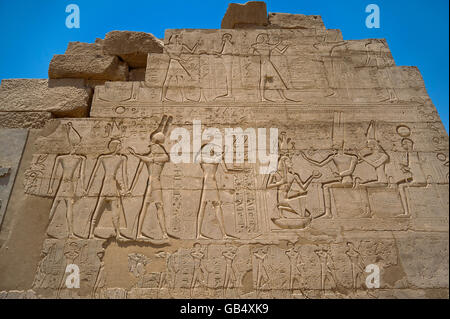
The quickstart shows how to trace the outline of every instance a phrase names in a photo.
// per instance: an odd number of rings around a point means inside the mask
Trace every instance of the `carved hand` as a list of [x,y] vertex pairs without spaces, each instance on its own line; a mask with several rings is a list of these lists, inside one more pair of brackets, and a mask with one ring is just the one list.
[[321,177],[322,175],[322,173],[316,170],[314,170],[312,174],[313,178],[317,179]]

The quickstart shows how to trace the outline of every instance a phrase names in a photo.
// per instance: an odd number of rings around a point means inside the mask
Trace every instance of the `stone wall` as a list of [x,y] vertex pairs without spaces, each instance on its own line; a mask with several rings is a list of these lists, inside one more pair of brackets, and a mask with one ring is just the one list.
[[[167,30],[163,41],[143,32],[113,31],[92,43],[71,42],[63,55],[55,55],[49,66],[49,79],[3,80],[0,89],[0,124],[2,136],[18,135],[15,147],[0,152],[0,180],[3,221],[0,234],[0,298],[448,298],[449,239],[448,234],[449,199],[448,137],[416,67],[396,65],[385,39],[344,40],[340,31],[326,28],[320,16],[267,13],[265,3],[251,2],[244,5],[231,4],[218,30],[186,29]],[[80,270],[80,288],[68,289],[66,268],[74,263]],[[231,144],[224,149],[208,148],[207,141],[219,146],[227,140],[227,132],[241,127],[248,135],[229,137]],[[184,162],[177,161],[181,132],[189,134]],[[276,149],[276,166],[265,170],[264,155]],[[373,287],[366,278],[374,267],[380,270],[379,286]],[[240,155],[239,144],[243,150],[243,162],[227,161],[227,157]],[[200,144],[193,141],[199,134],[203,138]],[[254,140],[257,157],[251,155]]]

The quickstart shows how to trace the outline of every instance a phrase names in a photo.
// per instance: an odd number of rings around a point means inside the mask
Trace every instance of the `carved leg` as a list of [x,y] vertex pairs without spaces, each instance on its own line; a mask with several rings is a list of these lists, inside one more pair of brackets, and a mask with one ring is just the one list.
[[122,208],[121,205],[120,199],[118,199],[115,201],[115,205],[113,207],[112,216],[112,220],[116,235],[116,238],[119,239],[123,239],[125,238],[121,235],[120,228],[120,213]]
[[409,216],[410,212],[409,211],[409,206],[406,191],[406,187],[407,189],[408,185],[407,183],[403,183],[399,185],[399,191],[403,209],[404,213],[401,215],[398,216]]
[[165,221],[165,217],[164,213],[163,204],[161,203],[156,203],[155,205],[157,209],[157,216],[160,227],[163,234],[163,238],[166,239],[168,238],[167,230]]
[[69,237],[72,238],[77,237],[79,237],[74,234],[73,225],[73,207],[75,200],[71,198],[70,199],[66,199],[66,209],[67,207],[66,215],[66,219],[68,227]]
[[325,215],[322,217],[327,218],[331,218],[333,217],[331,209],[331,191],[330,189],[331,185],[324,185],[323,188],[324,197],[325,209]]
[[145,197],[144,202],[142,208],[138,216],[138,225],[137,230],[136,239],[143,239],[147,237],[142,235],[142,231],[143,223],[149,207],[151,203]]
[[54,215],[59,204],[62,199],[62,198],[58,196],[54,199],[49,215],[49,225],[53,219]]
[[201,198],[200,203],[199,210],[197,216],[197,217],[196,238],[198,239],[204,237],[202,234],[202,228],[205,210],[206,208],[206,201],[204,197],[206,195],[204,194],[205,190],[202,190]]
[[88,236],[89,239],[93,239],[94,237],[94,231],[97,223],[104,209],[105,203],[106,205],[106,201],[105,197],[100,197],[94,212],[90,220],[90,226]]

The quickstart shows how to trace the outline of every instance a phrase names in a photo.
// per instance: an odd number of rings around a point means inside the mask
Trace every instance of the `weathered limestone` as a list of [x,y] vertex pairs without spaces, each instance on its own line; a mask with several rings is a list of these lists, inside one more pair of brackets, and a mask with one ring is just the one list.
[[151,34],[142,32],[122,31],[110,31],[105,37],[103,44],[103,49],[106,54],[119,56],[132,68],[145,68],[147,64],[147,55],[150,53],[162,53],[164,45],[162,41],[158,39]]
[[0,128],[31,128],[36,129],[43,128],[50,119],[54,118],[51,112],[0,112]]
[[291,29],[310,29],[325,30],[325,27],[321,17],[316,15],[291,14],[283,13],[269,13],[268,18],[270,27],[276,28]]
[[103,40],[101,39],[97,39],[95,43],[72,42],[69,43],[67,49],[65,53],[67,55],[103,55],[103,45],[102,47]]
[[244,4],[230,3],[226,12],[222,20],[221,27],[223,29],[248,28],[255,27],[263,27],[268,25],[267,11],[265,2],[259,1],[250,1]]
[[78,78],[96,80],[126,81],[128,76],[128,68],[127,64],[119,60],[119,58],[115,56],[99,55],[70,55],[64,54],[66,55],[55,55],[50,63],[49,72],[49,78],[53,79],[70,78]]
[[85,117],[89,109],[90,101],[92,92],[90,88],[86,88],[83,80],[73,79],[54,79],[50,80],[44,79],[12,79],[8,80],[2,80],[0,88],[0,112],[49,112],[53,114],[57,117]]
[[129,81],[145,81],[145,78],[146,68],[137,68],[135,69],[130,69],[129,77]]
[[0,229],[2,224],[4,215],[7,207],[10,194],[12,190],[26,141],[28,134],[27,130],[21,129],[0,129],[0,139],[5,142],[0,151]]
[[[147,34],[114,31],[94,44],[71,43],[64,57],[71,71],[74,56],[96,56],[100,64],[106,57],[125,60],[131,66],[127,80],[89,79],[83,86],[95,87],[89,118],[61,118],[48,120],[44,128],[30,132],[0,233],[0,298],[293,298],[449,298],[449,138],[426,91],[423,78],[416,67],[396,65],[385,39],[344,40],[340,31],[325,29],[321,17],[272,13],[268,21],[264,3],[251,3],[230,6],[224,19],[225,30],[166,30],[164,50]],[[37,93],[24,95],[19,86],[26,86],[27,92],[45,92],[45,80],[12,80],[0,88],[1,105],[20,105],[7,115],[22,111],[26,118],[40,105],[42,114],[61,114],[48,109],[55,94],[48,93],[47,102]],[[79,290],[65,286],[67,265],[80,266],[81,284]],[[9,173],[8,165],[0,163],[0,176]],[[379,276],[370,281],[369,272],[379,269]],[[0,124],[2,114],[11,108],[0,106]],[[50,80],[67,82],[70,89],[75,80]]]

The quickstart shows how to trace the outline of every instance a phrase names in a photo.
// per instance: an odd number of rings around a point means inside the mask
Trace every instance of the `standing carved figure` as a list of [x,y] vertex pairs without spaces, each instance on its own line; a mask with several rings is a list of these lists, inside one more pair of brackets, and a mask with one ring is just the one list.
[[237,249],[233,246],[227,245],[225,249],[222,254],[222,255],[225,259],[226,264],[225,265],[225,274],[223,288],[224,290],[223,293],[225,297],[225,291],[228,289],[235,288],[237,279],[236,274],[237,273],[236,268],[234,264]]
[[88,194],[100,168],[102,168],[104,173],[101,179],[101,185],[96,206],[94,212],[89,215],[89,231],[88,235],[90,239],[95,237],[95,229],[107,205],[111,205],[112,209],[112,220],[116,236],[119,240],[124,238],[120,231],[120,214],[123,213],[122,196],[127,193],[128,178],[127,177],[127,156],[120,154],[122,146],[121,140],[116,139],[112,139],[108,144],[109,153],[102,155],[98,157],[95,165],[89,180],[88,186],[85,193]]
[[260,248],[253,252],[253,254],[255,258],[257,263],[256,266],[256,292],[258,296],[260,294],[259,293],[263,286],[269,282],[269,276],[266,267],[265,263],[267,256],[267,248]]
[[327,249],[317,249],[319,250],[315,250],[315,252],[319,259],[321,267],[321,288],[324,292],[326,283],[327,280],[333,283],[336,288],[337,284],[337,280],[336,276],[334,263]]
[[352,280],[353,278],[352,284],[355,291],[358,287],[358,281],[361,276],[365,271],[365,264],[363,259],[359,251],[357,250],[352,242],[347,242],[347,246],[348,248],[345,253],[349,258],[351,263],[352,273]]
[[260,71],[259,92],[261,101],[272,101],[266,98],[265,93],[267,87],[269,84],[271,88],[276,89],[278,93],[283,100],[296,101],[285,96],[285,92],[288,88],[288,85],[274,63],[272,62],[271,57],[274,50],[282,54],[290,47],[287,45],[280,49],[281,40],[275,43],[270,43],[269,34],[262,33],[257,36],[256,42],[251,45],[254,54],[260,56]]
[[197,285],[200,285],[206,287],[207,283],[207,275],[208,273],[202,262],[205,256],[205,249],[198,243],[194,243],[191,253],[191,257],[193,258],[194,266],[193,275],[191,283],[191,289],[190,293],[192,294]]
[[402,147],[406,152],[406,162],[400,164],[401,169],[406,177],[398,182],[399,191],[402,203],[403,210],[403,214],[398,215],[402,217],[406,217],[410,216],[411,212],[410,205],[410,201],[407,195],[407,189],[411,187],[427,187],[427,180],[422,168],[421,159],[420,161],[419,153],[414,151],[414,143],[411,139],[407,138],[403,138],[401,142]]
[[66,124],[67,139],[70,145],[70,153],[65,155],[60,155],[56,157],[52,171],[48,192],[49,194],[53,194],[53,189],[55,182],[55,176],[59,168],[61,168],[62,172],[59,183],[50,212],[49,220],[49,224],[51,223],[60,202],[64,201],[66,206],[66,220],[68,228],[68,237],[71,238],[79,237],[74,233],[73,222],[73,207],[76,200],[76,189],[79,182],[82,190],[84,190],[84,178],[86,158],[85,156],[76,154],[77,148],[81,142],[81,137],[77,131],[74,128],[71,122]]
[[145,164],[147,169],[148,177],[145,193],[142,206],[137,218],[138,223],[136,231],[136,239],[147,239],[151,237],[145,236],[142,231],[144,221],[150,206],[153,202],[155,204],[157,211],[157,218],[163,235],[163,239],[168,239],[168,236],[175,237],[167,232],[162,193],[161,176],[164,166],[170,159],[168,154],[164,146],[165,138],[173,118],[171,117],[164,116],[161,121],[159,127],[150,136],[151,143],[149,146],[150,150],[147,154],[141,155],[136,153],[132,147],[128,149],[131,154],[140,160],[130,188],[130,192],[133,191],[137,183],[139,177]]
[[219,95],[214,99],[223,98],[232,98],[232,78],[233,74],[232,70],[233,66],[233,47],[234,43],[232,41],[232,35],[226,32],[222,37],[221,50],[213,53],[219,56],[223,65],[225,70],[226,84],[226,93]]
[[181,55],[186,51],[189,53],[193,54],[197,47],[199,43],[198,41],[192,49],[186,45],[181,42],[179,35],[172,35],[169,40],[168,45],[165,45],[164,48],[169,57],[169,63],[164,81],[163,83],[161,95],[161,101],[171,101],[167,96],[167,91],[169,87],[171,80],[175,78],[177,87],[180,91],[181,97],[182,102],[186,101],[186,97],[184,89],[186,81],[186,78],[191,78],[192,76],[188,70],[184,65],[184,63],[187,62]]
[[[205,212],[207,204],[209,203],[214,207],[217,221],[219,225],[219,228],[224,239],[236,238],[235,237],[226,233],[222,207],[222,202],[220,198],[216,176],[219,165],[221,165],[225,172],[232,171],[230,168],[229,170],[223,160],[224,155],[223,152],[217,152],[218,146],[210,143],[202,146],[198,155],[201,156],[201,160],[200,165],[202,169],[203,173],[202,188],[199,208],[197,216],[197,229],[196,233],[197,239],[210,237],[205,236],[202,231]],[[211,150],[207,159],[202,156],[203,150]]]
[[[300,281],[300,275],[301,271],[299,267],[299,252],[298,248],[295,247],[293,243],[289,242],[288,244],[288,248],[285,252],[285,253],[289,260],[289,288],[292,292],[294,289],[294,285],[296,279],[299,283]],[[301,293],[303,294],[302,290],[300,289]]]

